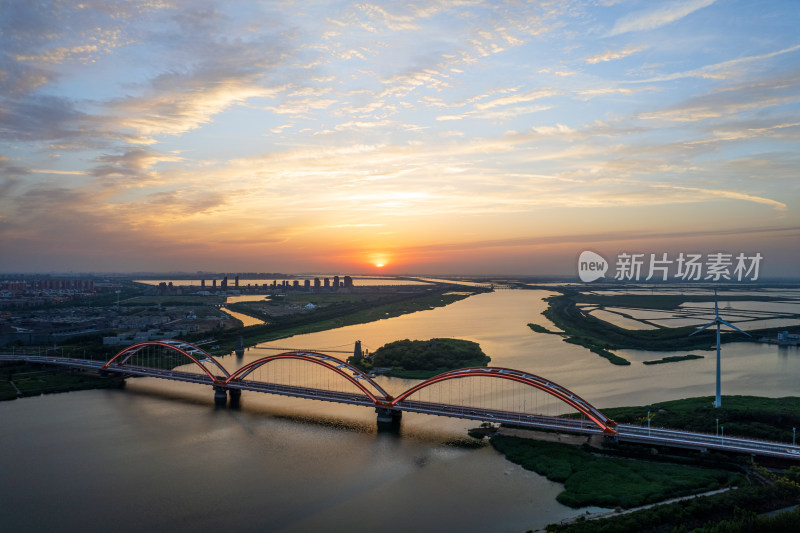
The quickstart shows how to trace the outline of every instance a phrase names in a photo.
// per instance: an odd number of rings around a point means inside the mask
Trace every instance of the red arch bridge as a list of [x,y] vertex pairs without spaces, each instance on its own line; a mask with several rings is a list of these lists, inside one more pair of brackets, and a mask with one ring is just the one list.
[[[243,390],[369,407],[376,410],[379,424],[399,422],[403,411],[583,434],[598,434],[621,441],[704,450],[711,449],[800,460],[800,446],[711,434],[689,432],[616,423],[575,393],[549,380],[528,372],[498,367],[472,367],[448,371],[420,382],[398,395],[391,395],[365,372],[333,356],[312,351],[292,351],[263,357],[230,372],[209,353],[194,345],[178,340],[145,341],[126,347],[107,361],[22,353],[0,355],[0,360],[19,361],[97,371],[104,375],[151,377],[213,386],[216,404],[238,403]],[[550,414],[554,407],[578,413],[580,418]]]

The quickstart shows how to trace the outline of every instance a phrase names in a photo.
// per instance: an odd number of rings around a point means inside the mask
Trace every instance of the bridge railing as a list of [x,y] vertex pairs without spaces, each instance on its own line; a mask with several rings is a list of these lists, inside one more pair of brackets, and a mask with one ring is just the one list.
[[[350,375],[351,381],[361,385],[349,392],[286,384],[269,383],[245,378],[252,375],[253,371],[271,361],[284,360],[297,360],[348,375],[352,368],[339,360],[323,354],[297,353],[279,354],[268,358],[259,365],[254,362],[225,377],[226,371],[214,376],[203,371],[191,372],[175,369],[122,364],[63,356],[52,349],[20,354],[17,350],[0,355],[0,361],[25,361],[134,375],[154,377],[214,386],[216,400],[226,401],[229,393],[232,400],[246,390],[373,407],[379,411],[379,418],[396,419],[402,411],[413,412],[575,432],[595,434],[602,433],[615,435],[616,439],[646,442],[663,445],[704,449],[711,448],[746,453],[761,454],[800,460],[800,446],[764,440],[623,424],[613,427],[608,419],[595,420],[589,415],[596,415],[595,410],[586,407],[583,420],[564,418],[531,413],[524,410],[503,410],[488,406],[460,405],[442,401],[428,402],[410,398],[414,394],[433,385],[466,377],[519,378],[532,374],[507,369],[483,368],[481,373],[471,368],[469,372],[451,371],[420,383],[393,398],[368,376],[365,382]],[[545,391],[562,401],[565,394],[573,401],[569,405],[584,407],[569,390],[557,385]],[[162,343],[170,350],[179,350],[197,359],[196,353],[173,343]],[[382,397],[366,386],[374,382],[377,391],[383,391]],[[535,386],[528,382],[523,384],[541,390],[543,385],[537,381]],[[125,355],[128,351],[124,350],[117,355]]]

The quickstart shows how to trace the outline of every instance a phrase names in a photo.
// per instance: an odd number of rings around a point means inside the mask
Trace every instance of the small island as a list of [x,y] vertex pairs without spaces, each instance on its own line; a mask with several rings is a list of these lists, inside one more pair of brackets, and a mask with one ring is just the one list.
[[643,361],[643,365],[652,365],[683,361],[688,360],[692,360],[701,359],[705,358],[701,355],[693,354],[688,354],[683,356],[672,356],[664,357],[660,359],[654,360]]
[[549,329],[545,327],[538,324],[532,323],[528,323],[528,327],[535,332],[539,333],[550,334],[559,334],[559,332],[549,330]]
[[402,340],[389,343],[381,347],[368,356],[348,358],[349,363],[366,371],[382,368],[389,368],[383,375],[412,379],[426,379],[447,371],[466,367],[485,366],[489,363],[490,357],[483,353],[478,343],[461,339],[435,338],[428,340]]

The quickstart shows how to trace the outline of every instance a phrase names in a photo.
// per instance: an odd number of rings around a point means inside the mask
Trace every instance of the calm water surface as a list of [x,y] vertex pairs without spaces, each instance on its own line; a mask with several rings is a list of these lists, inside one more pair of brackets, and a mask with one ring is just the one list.
[[[374,411],[363,408],[245,393],[240,410],[214,408],[209,388],[149,379],[131,379],[123,391],[85,391],[0,403],[0,468],[0,511],[5,531],[166,530],[303,531],[525,531],[586,511],[569,509],[554,501],[562,487],[508,462],[490,448],[466,449],[450,445],[476,423],[406,413],[399,436],[376,432]],[[689,396],[713,394],[714,350],[699,351],[706,359],[646,367],[640,361],[663,357],[663,353],[620,350],[634,364],[619,368],[580,347],[564,343],[559,336],[532,333],[528,321],[552,327],[542,315],[544,291],[502,291],[474,296],[445,308],[278,341],[249,350],[240,362],[230,355],[221,361],[230,369],[270,353],[269,346],[349,349],[357,338],[372,350],[391,340],[457,337],[478,341],[495,364],[543,375],[573,390],[599,407],[653,402]],[[752,343],[723,345],[724,394],[798,395],[799,350]],[[378,378],[392,394],[406,389],[414,382],[391,378]]]

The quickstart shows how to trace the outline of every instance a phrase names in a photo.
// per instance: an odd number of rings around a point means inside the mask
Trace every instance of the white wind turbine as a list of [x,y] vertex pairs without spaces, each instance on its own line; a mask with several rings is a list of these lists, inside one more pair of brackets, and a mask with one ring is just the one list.
[[719,316],[717,296],[717,289],[714,290],[715,298],[715,317],[713,321],[694,332],[690,336],[694,335],[716,324],[716,349],[717,353],[716,360],[716,398],[714,403],[714,407],[717,408],[721,407],[721,364],[720,349],[721,345],[720,338],[720,325],[723,324],[746,335],[750,336],[750,335],[737,327],[724,320]]

